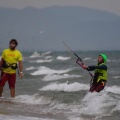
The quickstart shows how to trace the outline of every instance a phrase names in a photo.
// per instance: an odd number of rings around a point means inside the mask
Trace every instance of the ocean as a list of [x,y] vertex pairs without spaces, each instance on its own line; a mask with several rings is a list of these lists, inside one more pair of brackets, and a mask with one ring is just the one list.
[[4,89],[3,96],[0,100],[0,120],[59,120],[120,120],[120,51],[76,51],[77,55],[79,55],[82,59],[86,65],[97,65],[97,58],[100,53],[105,53],[108,58],[107,62],[108,70],[108,81],[105,88],[102,92],[98,93],[89,93],[90,83],[91,78],[88,72],[80,67],[75,61],[76,60],[70,57],[71,53],[69,54],[65,51],[61,52],[49,51],[45,52],[37,51],[31,52],[22,52],[23,56],[24,76],[21,80],[17,74],[16,89],[16,96],[14,99],[10,98],[9,88],[7,82]]

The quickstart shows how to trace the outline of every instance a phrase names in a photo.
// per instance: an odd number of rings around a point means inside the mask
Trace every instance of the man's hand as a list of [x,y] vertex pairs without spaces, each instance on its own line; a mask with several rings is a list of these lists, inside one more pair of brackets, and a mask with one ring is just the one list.
[[23,76],[23,72],[20,72],[19,74],[20,78],[21,80]]
[[87,67],[84,63],[82,66],[84,69],[88,69],[88,65]]

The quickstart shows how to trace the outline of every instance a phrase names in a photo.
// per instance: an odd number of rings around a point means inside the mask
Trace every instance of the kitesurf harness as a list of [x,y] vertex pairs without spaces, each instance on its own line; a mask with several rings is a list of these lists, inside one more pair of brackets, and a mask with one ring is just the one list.
[[[100,69],[96,68],[95,71],[95,78],[97,81],[95,82],[99,82],[100,80],[107,81],[107,68],[106,70],[104,69]],[[106,64],[104,63],[102,63],[96,66],[100,66],[105,65],[106,67]]]
[[3,66],[1,67],[6,68],[12,68],[14,70],[18,68],[17,63],[7,63],[5,60],[3,63]]

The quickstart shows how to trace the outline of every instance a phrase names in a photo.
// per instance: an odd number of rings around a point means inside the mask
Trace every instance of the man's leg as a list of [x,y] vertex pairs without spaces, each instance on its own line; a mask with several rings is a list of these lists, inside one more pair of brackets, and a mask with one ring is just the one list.
[[100,82],[102,83],[99,83],[95,90],[97,92],[99,92],[104,89],[105,85],[105,82]]
[[93,92],[95,90],[96,86],[95,84],[92,84],[90,88],[89,92]]
[[8,82],[11,96],[13,99],[15,96],[15,88],[16,78],[16,74],[15,73],[13,74],[9,74],[9,78]]
[[15,90],[16,89],[12,88],[10,90],[11,97],[14,98],[15,96]]
[[7,74],[2,72],[1,74],[0,87],[0,97],[2,97],[3,89],[4,86],[6,81],[7,81]]
[[0,97],[2,97],[3,89],[3,87],[0,87]]

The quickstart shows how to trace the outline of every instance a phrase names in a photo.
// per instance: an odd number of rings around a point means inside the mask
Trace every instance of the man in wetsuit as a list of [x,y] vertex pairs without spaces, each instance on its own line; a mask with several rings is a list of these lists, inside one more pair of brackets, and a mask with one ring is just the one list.
[[[107,56],[104,54],[100,54],[98,57],[98,61],[97,65],[93,66],[88,66],[84,65],[82,66],[83,68],[89,70],[87,71],[91,71],[95,70],[94,78],[93,79],[93,83],[92,83],[89,91],[92,92],[99,92],[104,89],[105,85],[107,81],[107,64],[106,66]],[[77,62],[79,62],[78,60]]]

